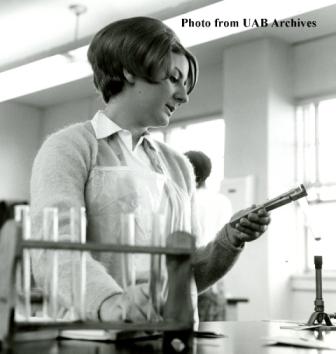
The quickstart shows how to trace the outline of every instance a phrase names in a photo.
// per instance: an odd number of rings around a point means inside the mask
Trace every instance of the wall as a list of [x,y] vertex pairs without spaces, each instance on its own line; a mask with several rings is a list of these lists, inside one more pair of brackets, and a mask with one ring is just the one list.
[[[315,279],[314,274],[309,275],[300,275],[292,277],[291,282],[292,302],[291,307],[292,317],[297,320],[308,321],[309,317],[314,311],[314,303],[316,295],[315,290]],[[323,274],[323,298],[325,307],[325,311],[330,314],[336,312],[336,279],[335,275],[329,275]]]
[[[295,179],[295,113],[293,95],[293,54],[290,46],[280,41],[272,40],[269,44],[268,59],[270,64],[268,69],[269,73],[268,78],[269,82],[268,103],[268,157],[267,161],[268,169],[268,197],[275,196],[299,184]],[[268,281],[270,304],[269,318],[289,318],[291,315],[290,311],[291,295],[289,284],[290,277],[296,264],[295,250],[293,246],[293,239],[299,238],[296,232],[296,222],[294,205],[290,204],[272,212],[272,223],[267,237],[268,245]]]
[[294,64],[294,96],[297,98],[306,98],[312,96],[319,96],[331,93],[335,93],[336,89],[336,35],[335,35],[315,40],[293,46]]
[[33,159],[36,153],[40,143],[41,131],[40,133],[41,114],[40,110],[22,104],[12,103],[0,103],[0,184],[0,200],[27,200],[29,197],[29,187],[30,173]]
[[66,126],[76,122],[85,121],[92,118],[97,109],[102,106],[102,104],[99,97],[93,96],[95,97],[90,97],[53,106],[51,106],[44,110],[42,114],[43,119],[42,120],[41,131],[43,141],[46,136]]
[[188,104],[181,107],[173,118],[173,121],[185,118],[195,118],[204,116],[208,116],[222,112],[222,108],[223,86],[219,76],[222,71],[222,64],[221,57],[217,57],[215,62],[213,62],[209,65],[203,66],[200,63],[200,72],[198,84],[190,96],[190,99]]
[[[223,57],[223,109],[226,126],[225,157],[225,177],[230,178],[252,175],[256,177],[256,190],[254,194],[259,202],[267,196],[267,87],[264,69],[267,64],[266,57],[264,56],[266,41],[259,41],[233,46],[225,49]],[[267,270],[268,264],[266,239],[262,238],[252,244],[247,244],[237,263],[226,277],[226,288],[229,293],[235,296],[249,297],[250,303],[239,305],[239,319],[260,318],[265,318],[269,310],[269,304],[267,282]],[[251,61],[255,65],[250,65]]]
[[[263,39],[233,46],[225,49],[223,59],[224,64],[223,77],[224,89],[223,108],[226,125],[225,170],[227,179],[251,175],[255,176],[255,202],[263,202],[271,196],[279,194],[293,185],[293,137],[294,127],[293,123],[294,111],[290,98],[292,85],[291,76],[292,71],[290,49],[285,43],[274,40]],[[279,314],[288,315],[289,293],[286,283],[290,274],[287,267],[279,266],[284,255],[275,251],[284,243],[284,237],[278,237],[283,230],[282,224],[275,214],[267,235],[256,241],[245,245],[245,249],[238,262],[227,276],[226,285],[232,295],[239,296],[247,296],[250,300],[249,305],[240,305],[240,319],[245,320],[276,318]],[[290,172],[284,177],[283,170]]]

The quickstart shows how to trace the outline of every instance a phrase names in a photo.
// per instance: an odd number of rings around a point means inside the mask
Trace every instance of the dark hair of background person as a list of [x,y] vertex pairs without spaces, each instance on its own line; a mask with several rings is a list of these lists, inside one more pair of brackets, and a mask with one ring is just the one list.
[[0,229],[8,218],[8,212],[7,205],[5,201],[0,201]]
[[101,29],[94,37],[90,44],[88,51],[88,59],[92,67],[94,75],[93,79],[96,89],[101,92],[105,103],[109,102],[110,98],[121,92],[124,86],[126,79],[124,75],[124,69],[131,74],[154,84],[159,82],[157,79],[159,74],[164,70],[168,78],[170,63],[170,53],[183,54],[186,58],[189,65],[189,69],[187,81],[188,85],[188,94],[192,91],[196,83],[198,74],[198,66],[196,58],[185,48],[183,47],[175,33],[161,21],[153,18],[145,17],[134,17],[114,22]]
[[188,158],[193,166],[194,171],[196,179],[196,187],[199,188],[205,185],[205,181],[209,176],[211,172],[212,164],[210,159],[207,155],[200,151],[189,151],[184,154],[188,157]]
[[15,206],[20,205],[26,205],[29,203],[26,201],[9,201],[1,200],[0,203],[0,230],[2,227],[6,222],[7,221],[11,219],[14,219],[15,210]]

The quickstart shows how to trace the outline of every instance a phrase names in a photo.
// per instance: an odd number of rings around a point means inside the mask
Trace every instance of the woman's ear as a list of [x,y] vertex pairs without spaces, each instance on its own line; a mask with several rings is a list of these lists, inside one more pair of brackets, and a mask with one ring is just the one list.
[[124,76],[126,79],[128,83],[133,84],[135,83],[135,77],[134,75],[129,73],[126,69],[123,69],[123,72]]

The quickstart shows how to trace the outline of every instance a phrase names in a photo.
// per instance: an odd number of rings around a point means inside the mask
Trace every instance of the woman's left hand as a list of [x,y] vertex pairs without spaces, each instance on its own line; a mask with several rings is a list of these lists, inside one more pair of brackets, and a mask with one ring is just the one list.
[[[232,243],[237,246],[242,244],[245,242],[249,242],[257,239],[266,231],[269,224],[271,220],[270,215],[265,209],[260,209],[260,210],[248,213],[246,217],[241,218],[234,226],[230,226],[230,230],[228,236]],[[240,215],[246,214],[249,210],[253,210],[257,206],[253,205],[251,208],[239,211],[230,220],[238,219]]]

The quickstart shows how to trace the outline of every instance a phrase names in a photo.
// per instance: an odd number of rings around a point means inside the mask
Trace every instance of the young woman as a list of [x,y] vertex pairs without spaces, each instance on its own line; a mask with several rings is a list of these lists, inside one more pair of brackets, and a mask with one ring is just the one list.
[[[167,126],[171,118],[180,105],[188,102],[188,97],[194,88],[197,80],[198,69],[196,60],[192,54],[182,46],[174,32],[159,20],[145,17],[135,17],[111,23],[96,34],[89,47],[88,58],[92,66],[95,86],[102,96],[106,104],[104,109],[96,113],[92,120],[70,126],[52,135],[44,142],[35,160],[32,173],[31,192],[32,224],[34,237],[41,238],[43,209],[47,207],[57,207],[59,212],[59,233],[61,239],[68,239],[70,232],[69,208],[86,207],[88,241],[104,243],[119,242],[122,214],[135,214],[135,244],[151,244],[153,215],[161,215],[163,234],[167,235],[176,230],[183,230],[199,236],[194,200],[195,184],[192,166],[186,158],[168,146],[152,139],[148,128]],[[136,287],[122,287],[122,258],[116,254],[90,255],[87,260],[86,317],[90,319],[120,320],[125,313],[128,320],[133,321],[146,318],[148,312],[153,311],[149,299],[147,284],[149,265],[143,255],[135,256]],[[194,297],[222,277],[233,264],[242,250],[245,242],[256,239],[265,231],[270,221],[267,211],[259,214],[250,214],[236,229],[227,224],[222,227],[207,246],[196,250],[193,259],[194,276],[196,285]],[[59,259],[59,284],[58,299],[65,316],[71,305],[71,256],[65,252]],[[47,252],[35,252],[33,261],[34,275],[37,282],[43,284],[50,274]]]

